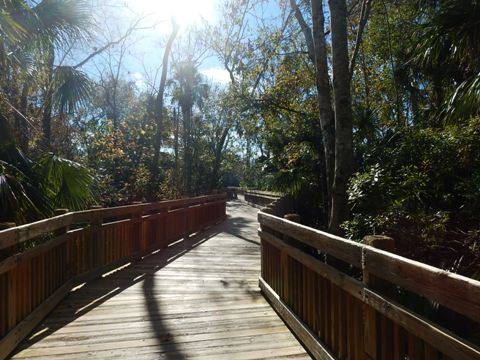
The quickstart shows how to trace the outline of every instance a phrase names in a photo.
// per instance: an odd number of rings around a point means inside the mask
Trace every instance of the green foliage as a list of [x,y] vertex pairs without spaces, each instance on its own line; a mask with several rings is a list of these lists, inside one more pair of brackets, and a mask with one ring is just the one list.
[[57,66],[53,73],[53,83],[52,85],[55,90],[53,95],[54,99],[54,103],[61,113],[73,113],[73,111],[86,104],[90,98],[93,89],[91,81],[85,73],[70,66]]
[[443,2],[435,9],[431,19],[424,24],[416,34],[419,39],[414,52],[415,56],[413,60],[426,70],[427,74],[436,76],[442,83],[452,85],[446,92],[449,97],[442,107],[442,115],[452,122],[459,118],[466,118],[479,114],[480,74],[480,65],[478,61],[480,54],[480,45],[478,40],[480,33],[480,2],[475,0],[449,0]]
[[55,208],[67,208],[72,211],[85,209],[94,202],[95,197],[91,189],[95,180],[88,169],[73,161],[59,157],[51,153],[42,156],[35,165],[34,169],[40,176],[42,182],[40,186],[47,191],[52,203]]
[[364,235],[385,232],[396,236],[398,245],[411,256],[416,257],[426,249],[448,244],[448,233],[458,229],[468,232],[470,223],[478,220],[480,209],[480,187],[478,186],[480,177],[480,160],[477,155],[480,150],[480,119],[476,118],[469,121],[467,126],[452,125],[442,129],[409,129],[386,137],[375,143],[365,155],[366,163],[363,170],[357,173],[352,177],[349,190],[349,199],[352,211],[352,219],[343,225],[349,237],[360,240]]
[[123,204],[144,199],[146,195],[146,188],[149,177],[149,160],[153,153],[152,142],[154,130],[152,124],[148,125],[136,117],[128,117],[120,124],[118,129],[114,128],[112,121],[108,120],[97,121],[93,119],[87,122],[90,135],[84,139],[85,147],[85,153],[89,166],[95,169],[98,182],[98,190],[101,202],[106,205]]
[[71,210],[78,210],[86,208],[94,202],[94,196],[92,191],[93,183],[93,178],[86,168],[75,162],[50,154],[42,155],[37,161],[33,161],[23,155],[21,151],[13,144],[0,146],[0,221],[13,221],[20,224],[52,215],[55,208],[67,208]]

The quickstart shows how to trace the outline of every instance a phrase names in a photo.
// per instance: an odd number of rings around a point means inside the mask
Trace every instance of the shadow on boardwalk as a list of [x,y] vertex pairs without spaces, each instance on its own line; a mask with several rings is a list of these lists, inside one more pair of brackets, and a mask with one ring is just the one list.
[[304,358],[305,352],[260,294],[257,283],[260,261],[256,216],[257,210],[237,200],[228,204],[228,220],[186,240],[179,241],[166,249],[161,250],[72,292],[47,318],[20,347],[13,358],[103,358],[125,357],[139,359],[229,358],[234,355],[239,358],[261,358],[297,355]]
[[[162,250],[153,253],[110,274],[106,277],[89,282],[71,292],[35,331],[28,340],[22,343],[19,349],[21,354],[21,350],[29,348],[47,338],[52,334],[65,327],[116,296],[133,286],[141,283],[143,289],[149,316],[159,339],[164,339],[169,332],[168,327],[164,326],[161,321],[162,316],[161,310],[155,301],[148,301],[149,296],[154,292],[153,274],[209,239],[218,234],[223,224],[221,224],[186,240],[176,243],[167,250]],[[138,265],[152,257],[156,258],[154,267],[143,267],[144,272],[132,271],[138,269]],[[122,319],[120,312],[118,320]]]

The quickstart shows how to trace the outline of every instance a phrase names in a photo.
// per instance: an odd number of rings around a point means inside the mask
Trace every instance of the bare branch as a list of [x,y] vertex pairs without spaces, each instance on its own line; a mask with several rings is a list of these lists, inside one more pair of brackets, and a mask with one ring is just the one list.
[[123,36],[122,36],[116,40],[109,42],[103,46],[99,48],[87,56],[85,59],[73,66],[74,69],[78,68],[86,64],[88,61],[110,48],[121,43],[131,35],[135,31],[148,29],[155,28],[156,24],[146,27],[138,27],[139,23],[145,18],[144,17],[137,19],[132,26],[129,27]]
[[350,79],[352,78],[356,61],[362,40],[362,36],[370,13],[371,5],[372,0],[363,0],[361,9],[360,18],[354,49],[351,57],[349,67]]
[[306,22],[295,0],[290,0],[290,5],[299,24],[304,35],[306,42],[308,53],[311,61],[315,64],[315,54],[313,37],[311,29]]

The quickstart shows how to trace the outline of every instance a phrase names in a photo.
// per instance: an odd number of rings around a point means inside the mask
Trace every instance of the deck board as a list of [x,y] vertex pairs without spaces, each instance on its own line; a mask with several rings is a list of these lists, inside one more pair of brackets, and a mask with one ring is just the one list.
[[12,359],[80,359],[87,358],[108,359],[112,358],[157,359],[258,359],[262,358],[287,359],[311,359],[302,347],[259,292],[258,283],[260,264],[260,255],[257,231],[256,210],[236,200],[228,206],[229,219],[224,223],[195,236],[149,256],[131,265],[73,291],[20,346]]

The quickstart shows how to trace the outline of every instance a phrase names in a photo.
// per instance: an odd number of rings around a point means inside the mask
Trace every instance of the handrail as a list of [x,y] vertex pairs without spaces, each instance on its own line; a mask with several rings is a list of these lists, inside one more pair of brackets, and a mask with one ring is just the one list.
[[480,349],[459,335],[455,334],[408,306],[401,295],[412,294],[443,306],[457,313],[457,322],[464,317],[475,324],[480,324],[480,282],[378,249],[342,238],[260,211],[258,215],[260,226],[259,234],[262,245],[262,268],[260,286],[268,299],[316,358],[363,359],[439,359],[442,353],[444,359],[480,359]]
[[6,230],[0,231],[0,250],[16,249],[26,242],[39,239],[40,244],[0,260],[0,359],[4,359],[63,298],[74,287],[148,254],[155,250],[163,248],[202,229],[225,219],[226,194],[220,194],[186,199],[137,204],[111,208],[94,209],[68,213]]

